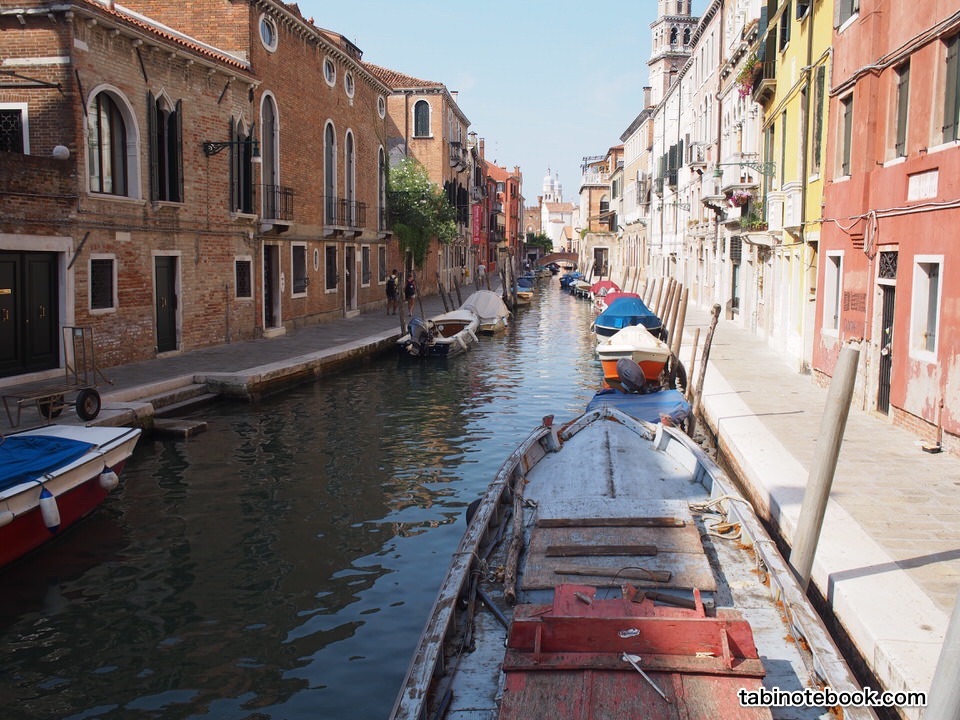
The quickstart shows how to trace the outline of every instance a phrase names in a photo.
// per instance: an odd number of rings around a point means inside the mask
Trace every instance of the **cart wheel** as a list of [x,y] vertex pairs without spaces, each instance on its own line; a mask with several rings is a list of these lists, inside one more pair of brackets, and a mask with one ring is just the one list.
[[84,388],[79,391],[76,398],[76,411],[78,416],[85,421],[93,420],[99,414],[101,407],[101,398],[99,394],[95,389],[89,388]]
[[38,401],[37,405],[40,416],[49,421],[61,415],[64,405],[64,396],[62,394],[54,396],[50,396],[47,400]]

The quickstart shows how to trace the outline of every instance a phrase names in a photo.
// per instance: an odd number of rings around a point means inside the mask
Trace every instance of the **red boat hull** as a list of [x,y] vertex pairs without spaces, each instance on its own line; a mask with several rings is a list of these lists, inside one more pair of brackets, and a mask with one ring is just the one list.
[[[100,505],[108,495],[108,491],[101,487],[99,470],[87,480],[74,488],[56,497],[56,501],[60,517],[60,523],[57,531],[52,531],[45,525],[39,505],[14,518],[10,523],[0,528],[0,567],[7,565],[64,533],[70,527],[88,515]],[[124,463],[120,463],[113,468],[119,476]],[[35,492],[39,494],[39,486]]]

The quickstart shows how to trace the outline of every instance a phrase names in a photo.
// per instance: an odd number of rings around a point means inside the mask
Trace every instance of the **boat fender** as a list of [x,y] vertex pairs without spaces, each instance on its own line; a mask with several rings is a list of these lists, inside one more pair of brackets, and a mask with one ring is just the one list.
[[0,527],[3,527],[11,523],[15,517],[14,513],[8,510],[3,510],[5,511],[0,511]]
[[669,443],[670,439],[662,424],[657,424],[654,442],[655,449],[659,451],[664,451]]
[[116,488],[118,486],[119,480],[117,473],[107,466],[101,473],[99,478],[99,482],[102,489],[109,492]]
[[462,336],[463,335],[457,334],[456,339],[462,350],[465,351],[467,350],[467,345],[465,341]]
[[39,505],[43,521],[48,530],[52,533],[56,533],[60,525],[60,514],[56,499],[49,491],[46,487],[42,487],[39,500]]
[[468,328],[467,327],[467,331],[472,339],[474,343],[479,343],[479,339],[472,329]]

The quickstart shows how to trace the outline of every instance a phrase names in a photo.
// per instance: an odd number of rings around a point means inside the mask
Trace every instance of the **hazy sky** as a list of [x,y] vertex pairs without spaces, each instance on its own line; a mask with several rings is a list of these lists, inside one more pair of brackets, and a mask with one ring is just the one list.
[[[489,0],[474,4],[432,0],[355,0],[331,4],[322,0],[299,0],[300,11],[318,26],[343,34],[362,50],[364,60],[417,78],[444,83],[449,90],[459,92],[458,103],[476,133],[485,140],[487,159],[511,170],[520,165],[527,205],[534,205],[547,171],[560,176],[565,200],[572,201],[578,192],[582,157],[605,154],[642,109],[643,87],[647,84],[651,37],[650,23],[656,19],[657,0]],[[693,13],[703,12],[709,0],[693,0]]]

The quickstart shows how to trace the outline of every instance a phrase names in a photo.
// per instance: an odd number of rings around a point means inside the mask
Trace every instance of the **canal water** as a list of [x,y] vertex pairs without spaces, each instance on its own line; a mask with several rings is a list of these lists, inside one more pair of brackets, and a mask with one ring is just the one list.
[[56,543],[0,574],[0,715],[4,720],[186,718],[263,719],[386,718],[452,553],[465,527],[465,507],[481,494],[506,456],[549,413],[563,421],[583,410],[602,378],[588,328],[592,315],[589,303],[561,292],[555,278],[547,278],[506,337],[485,338],[466,355],[446,361],[421,363],[388,355],[257,404],[233,403],[204,407],[209,430],[188,440],[143,439],[124,473],[122,487],[97,513]]

